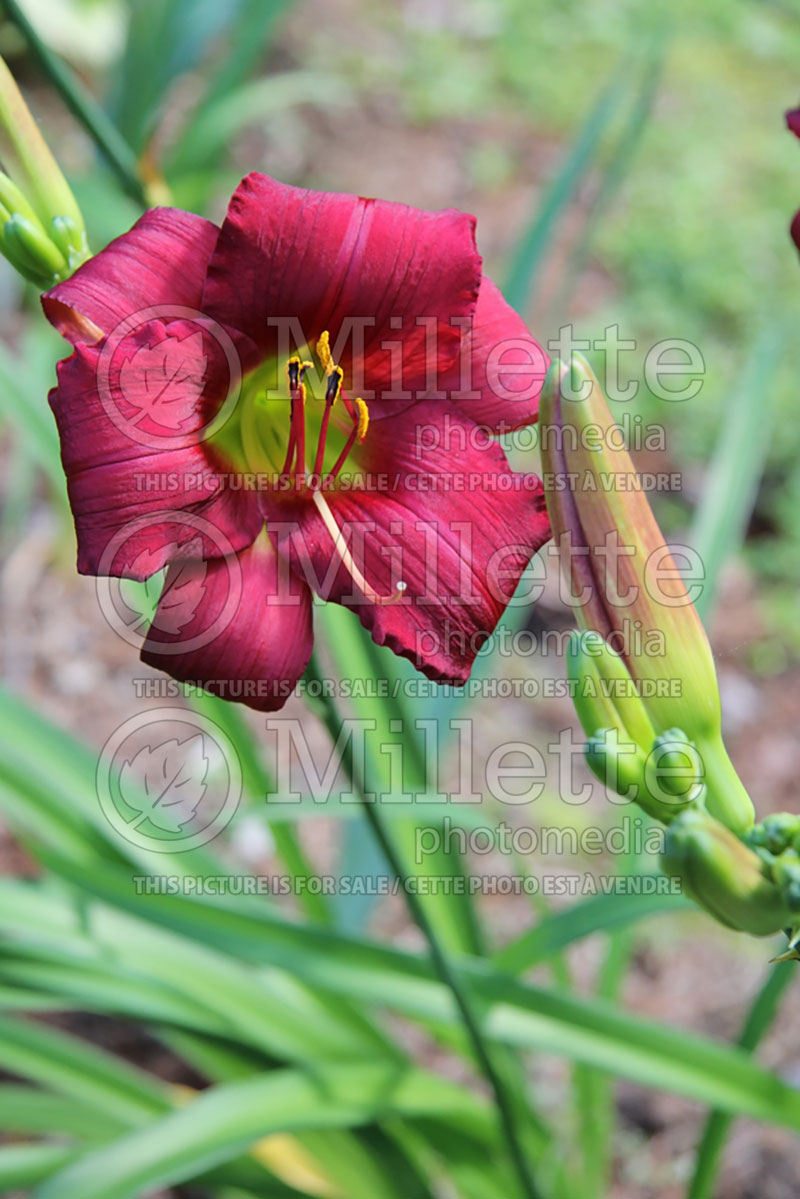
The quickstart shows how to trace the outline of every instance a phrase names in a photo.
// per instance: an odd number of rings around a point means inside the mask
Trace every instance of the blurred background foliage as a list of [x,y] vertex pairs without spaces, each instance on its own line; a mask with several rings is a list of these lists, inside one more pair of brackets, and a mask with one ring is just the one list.
[[[795,367],[800,281],[787,226],[800,198],[800,153],[783,125],[783,110],[799,100],[800,7],[795,0],[561,0],[24,0],[23,15],[107,115],[116,160],[134,162],[150,203],[174,203],[220,220],[237,179],[256,168],[297,184],[475,211],[485,264],[545,343],[567,322],[592,340],[611,324],[638,346],[621,364],[640,391],[623,409],[665,429],[666,449],[636,456],[643,468],[680,471],[682,489],[652,499],[667,532],[691,538],[707,558],[726,717],[736,760],[762,809],[796,805],[796,700],[800,651],[800,431]],[[201,1193],[233,1199],[246,1195],[507,1196],[512,1185],[485,1104],[465,1094],[464,1038],[426,963],[362,937],[369,930],[418,947],[406,919],[361,896],[304,905],[308,924],[287,925],[271,906],[235,903],[212,918],[199,900],[145,909],[130,898],[130,869],[159,873],[158,862],[134,860],[96,812],[92,752],[48,722],[50,716],[92,745],[130,710],[134,658],[87,608],[92,583],[72,578],[74,545],[53,423],[43,400],[64,345],[37,316],[37,297],[0,264],[0,419],[2,423],[3,667],[13,691],[0,696],[3,724],[0,802],[14,837],[10,873],[47,875],[40,889],[4,883],[3,934],[15,943],[0,973],[3,1006],[96,1014],[92,1025],[0,1027],[9,1070],[47,1088],[10,1126],[26,1133],[57,1126],[76,1138],[47,1156],[0,1156],[0,1176],[21,1189],[55,1173],[60,1182],[41,1199],[111,1195],[115,1161],[101,1157],[73,1175],[56,1173],[109,1137],[131,1137],[117,1160],[147,1158],[150,1183],[175,1177],[174,1145],[184,1174],[218,1128]],[[766,947],[722,933],[673,903],[607,896],[550,914],[542,904],[428,902],[426,910],[486,1009],[502,1010],[491,1031],[525,1126],[526,1148],[553,1197],[711,1195],[728,1117],[712,1117],[697,1159],[698,1114],[711,1105],[797,1130],[797,1021],[784,1017],[766,1050],[785,1083],[697,1033],[738,1036],[747,999],[758,995],[740,1038],[752,1050],[768,1027],[790,972],[770,974],[759,996]],[[245,713],[202,701],[238,744],[248,793],[229,841],[170,870],[258,869],[277,856],[295,875],[330,856],[323,820],[335,823],[336,870],[362,874],[386,869],[352,808],[297,824],[273,817],[265,836],[263,796],[274,786],[260,726]],[[79,197],[95,250],[129,227],[142,208],[55,91],[16,23],[0,24],[0,44]],[[740,1123],[723,1195],[785,1199],[796,1194],[796,1157],[772,1130]],[[686,338],[701,349],[707,370],[698,398],[671,404],[648,392],[641,375],[644,353],[663,338]],[[359,638],[346,614],[323,610],[329,667],[342,675],[411,677],[410,669]],[[474,703],[483,754],[501,732],[537,739],[571,718],[569,705]],[[259,1157],[230,1158],[255,1135],[249,1119],[256,1096],[263,1112],[306,1111],[301,1144],[270,1141]],[[150,1075],[176,1076],[183,1087],[215,1082],[232,1126],[219,1129],[216,1091],[196,1129],[174,1112],[175,1093]],[[446,720],[465,713],[458,700],[431,698],[389,710],[355,704],[387,737],[391,717]],[[619,817],[603,808],[566,810],[552,787],[536,806],[537,823],[579,827]],[[563,627],[570,619],[550,589],[538,609],[510,608],[507,629]],[[547,675],[562,669],[558,658],[486,656],[478,672]],[[371,1025],[371,1006],[396,1008],[420,1069]],[[536,1114],[512,1057],[535,1048]],[[336,1068],[342,1055],[377,1061],[376,1073],[343,1078]],[[654,870],[654,859],[636,853],[601,864],[615,872]],[[453,853],[425,865],[444,874],[485,866]],[[576,1061],[569,1077],[539,1059],[546,1048]],[[683,1097],[675,1108],[645,1097],[660,1082]],[[279,1072],[272,1089],[248,1091],[254,1070]],[[0,1089],[0,1113],[20,1112],[20,1094]],[[89,1060],[78,1032],[115,1051]],[[328,1105],[303,1088],[316,1065]],[[610,1070],[627,1077],[612,1113]],[[505,942],[492,963],[478,960],[488,940]],[[500,821],[510,813],[484,804],[479,819]],[[122,1067],[124,1056],[143,1059],[149,1074]],[[132,1049],[117,1021],[138,1022]],[[426,788],[417,744],[413,786]],[[544,863],[514,860],[514,871],[537,871]],[[136,1129],[153,1120],[152,1139],[139,1143]],[[410,827],[396,819],[397,840],[407,847]],[[517,982],[527,972],[558,991]],[[536,453],[515,451],[520,465],[535,465]],[[657,1029],[627,1009],[663,1021]],[[602,868],[585,858],[572,871]]]
[[[755,667],[775,672],[800,653],[796,622],[790,619],[800,578],[800,426],[793,418],[797,387],[789,354],[798,306],[797,265],[787,247],[787,216],[795,206],[797,170],[781,111],[796,100],[800,9],[794,0],[708,0],[704,4],[519,0],[410,0],[396,4],[350,0],[290,4],[288,0],[115,0],[70,0],[54,7],[43,0],[29,0],[26,10],[46,41],[84,77],[140,160],[151,198],[221,217],[229,193],[245,169],[263,169],[299,184],[380,194],[426,206],[453,204],[478,213],[480,244],[490,272],[504,281],[540,338],[553,337],[566,320],[592,339],[612,323],[644,349],[666,337],[686,337],[700,347],[708,369],[700,402],[670,405],[649,395],[644,383],[628,409],[666,426],[669,456],[684,469],[684,491],[663,501],[659,516],[673,534],[685,525],[700,494],[703,467],[715,443],[755,340],[766,326],[786,325],[769,365],[769,404],[782,435],[772,438],[745,551],[764,585],[766,652],[750,655]],[[138,212],[50,96],[43,113],[87,215],[92,242],[97,247],[128,227]],[[531,219],[555,182],[557,193],[532,263],[519,265]],[[622,356],[623,371],[640,380],[643,351]],[[6,25],[3,46],[13,60],[20,36]],[[752,405],[767,406],[766,388],[756,379]],[[582,134],[589,135],[576,162],[564,162]],[[18,62],[33,88],[42,80]]]

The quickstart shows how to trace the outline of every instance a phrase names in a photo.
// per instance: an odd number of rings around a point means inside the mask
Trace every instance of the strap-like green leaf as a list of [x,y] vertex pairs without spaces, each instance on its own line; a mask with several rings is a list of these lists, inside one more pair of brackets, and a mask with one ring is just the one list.
[[476,1136],[485,1135],[485,1114],[465,1089],[409,1067],[399,1069],[350,1065],[322,1070],[315,1076],[295,1071],[282,1071],[253,1077],[207,1090],[189,1105],[90,1153],[49,1179],[36,1193],[36,1199],[130,1199],[156,1187],[177,1183],[238,1156],[270,1132],[354,1127],[392,1116],[435,1116],[457,1114],[466,1128],[474,1124]]

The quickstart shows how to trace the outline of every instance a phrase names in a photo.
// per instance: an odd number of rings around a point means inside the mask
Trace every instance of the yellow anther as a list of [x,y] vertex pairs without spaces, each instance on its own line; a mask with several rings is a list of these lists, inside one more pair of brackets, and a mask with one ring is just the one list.
[[333,406],[340,395],[343,379],[343,372],[340,367],[336,366],[332,368],[328,378],[325,400]]
[[330,346],[329,332],[326,329],[321,335],[318,340],[316,347],[316,351],[324,370],[327,375],[331,374],[334,368],[334,362]]
[[354,400],[358,415],[357,437],[360,442],[364,441],[368,430],[370,417],[367,405],[361,397]]
[[302,404],[305,405],[306,397],[306,389],[303,377],[306,369],[309,364],[302,362],[296,355],[287,360],[286,371],[290,395],[292,400],[299,396]]

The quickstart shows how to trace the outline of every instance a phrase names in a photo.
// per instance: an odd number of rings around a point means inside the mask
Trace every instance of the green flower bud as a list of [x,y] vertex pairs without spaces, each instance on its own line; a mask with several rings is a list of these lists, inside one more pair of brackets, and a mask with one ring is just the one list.
[[34,209],[20,190],[6,174],[0,171],[0,204],[9,215],[14,214],[22,216],[32,224],[42,228],[39,219]]
[[6,255],[28,279],[38,285],[46,287],[50,281],[63,276],[67,271],[66,259],[57,246],[43,234],[40,227],[19,214],[15,214],[5,222],[0,237],[0,245]]
[[0,174],[0,218],[3,222],[0,250],[17,270],[40,288],[45,289],[68,276],[90,256],[82,214],[66,181],[60,170],[4,61],[0,57],[0,156],[4,169]]
[[700,800],[704,793],[704,766],[697,750],[681,729],[671,729],[657,738],[648,757],[645,772],[648,788],[657,794],[664,792],[687,805]]
[[682,880],[685,889],[701,906],[723,924],[759,936],[775,933],[796,922],[779,886],[769,878],[759,857],[723,825],[701,808],[693,807],[676,817],[667,830],[662,865],[665,872]]
[[800,816],[790,813],[775,813],[768,816],[761,822],[748,830],[745,839],[750,846],[763,848],[773,855],[780,854],[791,846],[798,848],[794,843],[796,839],[800,839]]
[[667,824],[684,808],[685,804],[666,792],[657,793],[659,789],[647,784],[647,756],[634,742],[621,739],[618,728],[598,729],[587,741],[586,752],[587,763],[593,772],[608,789],[637,804],[649,815]]
[[589,735],[599,728],[616,727],[625,733],[629,739],[644,747],[651,745],[655,735],[646,707],[638,695],[637,688],[623,659],[595,630],[575,631],[569,637],[566,656],[567,673],[571,683],[575,706],[584,731]]
[[668,822],[687,805],[703,796],[703,769],[696,750],[680,730],[674,729],[657,738],[644,703],[622,657],[594,630],[571,633],[567,649],[567,670],[576,709],[588,739],[586,753],[587,764],[606,787],[635,802],[655,818]]
[[68,217],[58,216],[53,218],[50,229],[50,237],[66,259],[72,271],[89,256],[88,244],[85,229],[76,225],[72,219]]
[[[719,695],[710,645],[682,577],[659,529],[597,381],[585,361],[577,355],[569,365],[556,361],[548,373],[540,403],[540,437],[545,494],[553,533],[576,606],[576,619],[581,630],[594,630],[610,649],[591,666],[586,642],[573,654],[572,677],[619,679],[623,666],[636,690],[625,714],[615,696],[611,706],[616,709],[621,737],[626,733],[649,752],[656,738],[676,727],[685,731],[702,766],[695,771],[704,784],[703,799],[709,810],[734,832],[742,833],[753,824],[753,807],[722,745]],[[592,724],[594,713],[578,685],[575,702],[584,728]],[[631,626],[654,635],[664,651],[654,653],[647,638],[631,639]],[[677,770],[683,760],[687,774],[696,764],[695,755],[680,751],[671,768]],[[647,738],[630,725],[646,720],[652,734]],[[611,726],[607,711],[592,729]]]
[[640,802],[643,787],[644,771],[644,758],[636,744],[629,741],[621,741],[617,727],[599,729],[587,739],[586,755],[587,763],[599,779],[610,789],[622,796]]
[[796,915],[800,912],[800,855],[795,849],[791,848],[786,850],[775,858],[772,868],[772,879],[779,888],[784,900],[790,911]]

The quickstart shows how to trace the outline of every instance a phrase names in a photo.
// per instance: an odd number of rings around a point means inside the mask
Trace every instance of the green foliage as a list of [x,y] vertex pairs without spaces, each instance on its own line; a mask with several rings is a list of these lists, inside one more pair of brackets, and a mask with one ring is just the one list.
[[[642,348],[667,336],[688,337],[702,348],[708,370],[699,405],[665,404],[643,388],[632,407],[667,427],[671,460],[698,467],[720,441],[696,530],[713,578],[739,546],[754,502],[771,535],[750,557],[776,587],[770,601],[785,614],[787,581],[797,582],[800,432],[794,419],[795,381],[781,351],[798,315],[798,275],[785,227],[800,195],[800,157],[781,124],[781,108],[795,100],[800,23],[790,7],[723,0],[642,5],[631,0],[465,0],[440,24],[413,5],[364,5],[376,46],[309,41],[280,71],[265,68],[286,0],[127,0],[125,51],[109,70],[105,110],[91,96],[73,104],[101,152],[74,187],[96,248],[130,225],[139,211],[101,164],[109,156],[134,197],[144,180],[154,197],[206,212],[236,179],[230,147],[242,131],[283,120],[302,104],[320,109],[387,93],[407,121],[473,129],[463,161],[477,187],[538,189],[516,244],[507,243],[510,297],[526,313],[549,303],[547,336],[569,315],[576,281],[587,266],[601,267],[608,284],[580,331],[592,337],[614,322]],[[0,1189],[31,1188],[36,1199],[118,1199],[185,1182],[221,1199],[323,1195],[356,1199],[508,1199],[517,1185],[494,1108],[478,1085],[473,1049],[448,988],[425,952],[393,948],[371,931],[374,904],[305,894],[294,919],[267,898],[144,894],[133,880],[242,874],[231,837],[167,859],[127,843],[102,819],[95,791],[96,756],[8,693],[0,691],[0,810],[38,866],[35,880],[0,882],[0,1056],[13,1080],[0,1085],[0,1123],[21,1141],[0,1147]],[[750,1059],[790,977],[789,966],[769,978],[735,1048],[641,1019],[616,1000],[634,940],[688,909],[682,896],[604,894],[539,918],[493,953],[468,895],[425,897],[423,911],[472,1005],[507,1093],[540,1193],[548,1199],[596,1199],[610,1169],[613,1077],[672,1091],[715,1109],[700,1148],[693,1195],[710,1194],[728,1122],[740,1114],[800,1131],[798,1091]],[[14,352],[0,347],[0,416],[16,452],[2,534],[13,539],[40,483],[63,514],[65,497],[54,429],[43,402],[59,347],[32,319]],[[410,712],[402,700],[353,702],[354,711],[377,722],[372,744],[402,739],[411,759],[404,785],[421,799],[412,819],[386,805],[406,872],[466,881],[469,867],[458,852],[441,852],[415,868],[411,851],[417,823],[440,819],[413,716],[455,712],[445,703]],[[202,1078],[202,1094],[175,1087],[49,1022],[73,1011],[130,1020],[166,1049],[187,1077]],[[404,682],[409,668],[363,638],[347,613],[317,614],[335,672]],[[225,729],[238,748],[250,816],[274,788],[269,767],[240,712],[209,698],[196,703]],[[385,874],[389,867],[353,810],[333,801],[325,814],[341,820],[340,874]],[[282,868],[297,881],[315,873],[295,827],[315,806],[265,810]],[[571,1120],[531,1087],[528,1054],[564,1056],[574,1069]],[[576,994],[564,953],[589,936],[609,945],[594,994]],[[577,212],[579,229],[554,299],[541,289],[551,247]],[[495,120],[534,139],[546,165],[532,181],[514,142],[493,141]],[[423,1043],[443,1071],[422,1068],[406,1046]],[[760,389],[768,393],[782,436],[771,440]],[[555,986],[522,978],[537,965],[555,975]],[[387,789],[386,768],[373,749],[372,774]],[[68,99],[74,80],[58,72],[50,78]],[[664,513],[677,523],[687,515],[678,503]],[[501,817],[483,804],[484,825]]]
[[[554,222],[549,207],[561,191],[561,213],[575,214],[576,199],[565,194],[601,89],[611,78],[633,95],[655,46],[667,50],[655,100],[642,92],[640,106],[649,119],[637,128],[637,113],[608,120],[579,178],[591,210],[599,199],[603,217],[592,230],[591,245],[578,233],[581,266],[592,265],[609,281],[598,301],[578,321],[578,336],[596,337],[611,323],[637,342],[636,354],[622,356],[623,376],[640,382],[639,394],[626,407],[665,427],[670,461],[695,470],[706,461],[727,420],[728,401],[739,389],[752,342],[763,328],[780,321],[785,345],[800,320],[800,275],[787,228],[800,196],[800,151],[784,127],[783,110],[796,102],[800,23],[795,5],[755,5],[747,0],[641,4],[626,0],[587,4],[581,0],[477,0],[460,6],[456,22],[405,21],[377,10],[396,35],[389,46],[352,66],[364,87],[393,90],[411,121],[469,126],[473,161],[503,152],[505,165],[492,193],[499,204],[535,183],[541,200],[532,210],[552,237]],[[797,578],[800,429],[794,419],[796,380],[778,361],[769,394],[774,418],[783,432],[771,442],[756,510],[767,533],[747,551],[755,568],[775,582]],[[641,367],[646,349],[666,337],[688,338],[702,350],[707,369],[699,398],[687,404],[666,404],[645,387]],[[539,253],[534,226],[513,252],[510,279],[515,304],[530,311],[530,252]],[[552,336],[570,314],[564,285],[537,306],[540,336]],[[686,525],[686,508],[666,501],[659,510],[671,530]],[[532,176],[521,130],[543,147]],[[609,177],[614,181],[610,202],[604,199]],[[636,159],[627,161],[627,150],[635,143]]]

